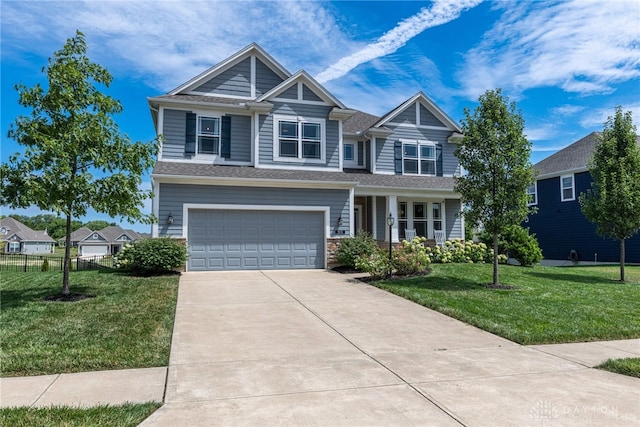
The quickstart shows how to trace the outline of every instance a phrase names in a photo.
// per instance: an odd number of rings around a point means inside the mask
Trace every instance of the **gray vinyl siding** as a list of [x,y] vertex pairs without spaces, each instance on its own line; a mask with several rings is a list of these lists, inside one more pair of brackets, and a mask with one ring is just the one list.
[[51,247],[52,243],[42,242],[22,242],[22,254],[51,254]]
[[387,139],[381,138],[375,138],[375,153],[376,171],[381,172],[395,172],[394,163],[394,139],[388,138]]
[[183,204],[221,204],[236,205],[241,208],[247,205],[309,206],[330,207],[330,223],[332,236],[336,236],[335,232],[339,218],[350,218],[349,190],[327,189],[304,189],[249,187],[194,185],[187,185],[160,183],[159,196],[159,207],[158,218],[167,218],[170,212],[175,220],[170,226],[164,221],[160,221],[159,228],[159,235],[182,236],[183,218]]
[[376,218],[376,224],[377,240],[385,240],[387,209],[387,203],[385,197],[376,196],[376,213],[375,211]]
[[256,59],[256,97],[258,97],[269,91],[281,83],[282,83],[283,79],[281,78],[261,61],[258,59]]
[[298,88],[297,84],[294,84],[294,85],[282,92],[277,95],[278,98],[292,99],[297,100],[298,98]]
[[[183,110],[176,110],[164,109],[164,117],[163,134],[165,139],[163,143],[162,152],[163,159],[181,159],[190,158],[190,156],[185,156],[185,139],[186,117],[187,112]],[[251,162],[251,116],[227,115],[231,117],[231,156],[230,161]]]
[[323,100],[310,89],[305,85],[303,85],[303,100],[310,101],[315,101],[322,102]]
[[164,141],[162,147],[162,157],[168,159],[185,159],[185,147],[186,111],[184,111],[165,109],[163,117],[163,126],[162,133],[164,137]]
[[420,125],[434,126],[438,126],[447,127],[439,120],[429,111],[420,103]]
[[260,164],[274,164],[300,166],[323,167],[323,164],[308,162],[274,162],[273,157],[273,140],[274,136],[273,127],[273,115],[280,115],[301,116],[307,118],[316,118],[325,119],[326,129],[325,127],[326,153],[325,154],[326,162],[324,166],[332,168],[338,168],[339,164],[339,125],[338,121],[328,119],[328,115],[332,107],[324,106],[299,104],[291,103],[292,104],[274,102],[274,107],[270,115],[260,115],[259,120],[259,138],[260,144],[259,148]]
[[193,91],[211,94],[229,95],[251,97],[251,58],[246,59],[214,77],[198,87]]
[[245,116],[231,115],[231,138],[230,145],[231,153],[230,161],[234,161],[251,162],[251,117]]
[[390,121],[394,123],[416,124],[416,115],[415,104],[416,103],[412,104],[394,118]]
[[[450,176],[459,174],[459,163],[454,154],[457,145],[446,142],[452,131],[448,130],[440,130],[424,129],[416,127],[395,127],[389,126],[393,129],[393,134],[387,138],[387,142],[384,148],[381,159],[382,163],[377,162],[377,170],[394,171],[393,156],[393,144],[395,140],[406,139],[426,140],[438,143],[442,146],[443,166],[443,176]],[[379,146],[377,150],[382,150]]]
[[459,238],[464,239],[464,231],[462,228],[462,219],[458,215],[461,209],[461,203],[459,199],[445,199],[445,211],[446,233],[446,238],[449,239]]

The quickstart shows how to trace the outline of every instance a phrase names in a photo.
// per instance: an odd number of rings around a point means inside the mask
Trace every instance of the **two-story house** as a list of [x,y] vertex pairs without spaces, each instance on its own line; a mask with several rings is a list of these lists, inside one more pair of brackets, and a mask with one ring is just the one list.
[[[581,193],[585,193],[591,186],[592,179],[588,169],[588,163],[595,149],[597,133],[593,132],[534,165],[537,174],[535,183],[528,188],[531,204],[537,207],[538,212],[530,216],[524,226],[530,228],[530,232],[535,234],[544,256],[543,263],[549,265],[560,265],[584,262],[590,263],[599,262],[619,262],[619,241],[597,236],[596,225],[588,220],[582,213],[578,198]],[[626,241],[626,261],[630,263],[640,263],[640,233]]]
[[[292,74],[256,44],[252,44],[166,94],[148,99],[155,128],[164,138],[152,176],[154,194],[153,211],[160,221],[153,226],[152,236],[172,236],[186,239],[189,252],[188,270],[326,268],[337,240],[365,230],[379,240],[397,242],[405,236],[405,229],[430,238],[463,238],[464,228],[459,194],[454,193],[454,176],[460,171],[452,143],[462,130],[421,91],[382,117],[350,109],[303,70]],[[389,215],[395,220],[390,232],[386,222]]]

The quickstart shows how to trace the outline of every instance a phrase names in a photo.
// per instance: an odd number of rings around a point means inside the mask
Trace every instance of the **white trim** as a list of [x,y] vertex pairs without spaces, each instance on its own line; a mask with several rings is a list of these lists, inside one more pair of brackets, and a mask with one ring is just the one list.
[[[342,124],[343,124],[342,120],[338,120],[338,134],[339,138],[338,143],[338,150],[339,158],[338,156],[339,162],[338,169],[342,170],[344,167],[343,150],[343,146],[344,142],[342,132]],[[354,153],[355,155],[355,151],[354,149]],[[357,145],[356,148],[357,150]]]
[[355,230],[354,221],[354,211],[355,201],[354,192],[354,188],[349,189],[349,236],[355,236],[355,233],[354,228]]
[[374,123],[373,128],[377,128],[391,122],[396,117],[414,102],[418,102],[423,104],[427,110],[431,112],[434,116],[444,124],[448,126],[446,129],[450,130],[454,130],[462,134],[461,128],[442,110],[429,98],[424,93],[420,91],[403,103],[398,107],[385,116],[375,124]]
[[256,165],[256,168],[263,169],[295,170],[318,171],[325,172],[342,172],[342,170],[337,168],[321,167],[308,166],[300,165],[296,165],[293,161],[289,164],[276,164],[278,163]]
[[[402,145],[402,175],[413,176],[437,176],[437,143],[433,141],[428,140],[410,139],[399,139]],[[433,152],[434,156],[433,159],[424,159],[429,161],[433,161],[434,169],[435,173],[431,174],[422,174],[421,171],[421,146],[430,146],[433,148]],[[404,148],[405,144],[417,145],[417,151],[415,159],[411,158],[406,158],[409,160],[413,160],[417,161],[417,173],[411,173],[405,172],[405,152]]]
[[163,162],[170,163],[178,163],[201,164],[221,165],[242,166],[250,166],[254,165],[250,162],[244,161],[235,161],[227,160],[223,158],[218,156],[210,155],[212,157],[206,158],[205,155],[200,154],[191,159],[166,158]]
[[260,141],[259,136],[259,130],[260,128],[259,123],[260,117],[260,113],[255,112],[253,116],[253,141],[252,160],[253,164],[256,168],[260,166],[259,145]]
[[[292,86],[294,82],[296,82],[300,80],[306,84],[312,92],[329,104],[320,104],[323,105],[333,105],[338,106],[343,109],[348,109],[345,105],[321,85],[310,75],[305,70],[300,70],[290,77],[266,93],[256,99],[257,103],[269,99],[275,99],[274,95],[278,94]],[[305,101],[304,103],[312,104],[318,101]],[[292,102],[292,100],[288,98],[287,102]]]
[[[560,176],[560,188],[561,202],[575,201],[575,175],[573,174],[567,174],[569,175],[564,175]],[[572,183],[571,187],[572,195],[570,198],[565,198],[564,195],[563,178],[571,178],[571,183]]]
[[212,176],[202,177],[194,177],[175,175],[151,175],[155,182],[178,184],[209,185],[253,187],[299,188],[345,189],[355,188],[357,182],[336,181],[334,182],[320,182],[308,180],[261,179],[228,177],[216,177]]
[[152,214],[156,216],[156,221],[153,222],[151,227],[152,229],[151,231],[152,237],[158,237],[159,233],[159,209],[160,187],[160,183],[151,176],[151,184],[153,189],[152,208]]
[[538,204],[538,198],[537,181],[534,181],[532,185],[534,186],[534,191],[533,193],[529,193],[528,190],[529,187],[527,187],[527,195],[534,194],[535,196],[535,202],[527,202],[527,206],[534,206]]
[[446,131],[451,132],[452,128],[429,125],[419,125],[404,123],[388,122],[387,125],[398,127],[401,127],[415,129],[422,129],[433,130]]
[[377,174],[377,166],[375,160],[375,155],[377,147],[377,139],[374,135],[371,139],[371,154],[370,152],[371,158],[371,172],[375,174],[376,172]]
[[[166,107],[160,106],[159,105],[158,112],[158,122],[157,126],[156,133],[157,136],[162,135],[164,134],[163,129],[164,131],[164,108]],[[160,140],[160,141],[158,153],[158,161],[162,161],[163,157],[163,139]]]
[[303,100],[294,99],[282,98],[271,98],[270,101],[286,103],[299,104],[311,105],[326,106],[333,106],[334,104],[326,102],[319,101]]
[[564,175],[581,173],[589,171],[588,167],[579,167],[577,168],[569,169],[567,170],[548,173],[546,174],[536,175],[535,178],[537,181],[559,177]]
[[196,91],[189,91],[182,94],[191,95],[208,97],[217,98],[234,99],[243,100],[253,100],[254,98],[249,95],[237,95],[217,93],[204,92]]
[[[398,201],[396,195],[387,195],[388,206],[388,210],[395,219],[393,226],[391,228],[391,242],[399,242],[398,226],[399,224],[397,207]],[[386,231],[387,236],[388,234],[388,227],[385,221]],[[385,211],[385,218],[387,216]]]
[[355,192],[357,196],[384,196],[388,195],[390,191],[393,191],[396,196],[403,197],[436,198],[441,198],[460,199],[459,194],[454,192],[453,189],[449,190],[427,189],[418,189],[381,187],[356,185]]
[[377,240],[378,239],[377,232],[377,197],[375,196],[371,196],[372,200],[371,206],[372,212],[372,222],[371,226],[372,230],[372,237]]
[[[357,210],[358,212],[357,218],[360,226],[360,229],[364,229],[362,227],[363,223],[362,222],[362,218],[363,206],[359,204],[355,204],[357,205],[354,205],[353,211]],[[356,218],[354,216],[354,224],[353,229],[354,227],[354,232],[351,234],[354,235],[359,231],[359,230],[355,228],[355,220]]]
[[421,103],[417,102],[415,104],[415,125],[418,126],[420,125],[420,110],[419,106],[420,104]]
[[[188,235],[189,210],[240,210],[263,211],[276,211],[313,212],[322,212],[324,215],[324,226],[325,234],[323,240],[324,246],[323,250],[324,266],[326,270],[328,261],[327,246],[327,239],[331,237],[330,210],[330,206],[303,206],[281,205],[244,205],[222,204],[209,204],[185,203],[183,206],[183,216],[182,237],[186,239],[189,246]],[[188,271],[188,262],[185,269]]]
[[297,84],[297,100],[299,101],[303,101],[303,83],[300,81],[298,81]]
[[250,94],[252,99],[255,99],[256,95],[256,77],[257,73],[256,62],[256,57],[255,55],[251,55],[250,64]]

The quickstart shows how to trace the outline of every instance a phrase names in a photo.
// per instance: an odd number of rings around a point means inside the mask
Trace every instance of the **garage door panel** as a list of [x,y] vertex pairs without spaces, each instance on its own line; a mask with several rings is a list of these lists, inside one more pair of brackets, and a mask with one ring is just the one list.
[[208,210],[191,210],[189,214],[189,228],[188,237],[190,252],[189,270],[247,269],[324,268],[324,214],[320,212],[254,211],[232,210],[226,211]]

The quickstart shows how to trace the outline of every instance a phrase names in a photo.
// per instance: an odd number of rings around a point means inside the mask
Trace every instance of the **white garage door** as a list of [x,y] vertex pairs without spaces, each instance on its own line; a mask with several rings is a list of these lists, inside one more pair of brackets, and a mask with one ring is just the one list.
[[324,268],[325,247],[324,232],[324,212],[311,212],[224,210],[190,210],[188,227],[189,263],[189,271],[220,270],[293,269]]
[[81,256],[102,256],[107,254],[108,252],[108,246],[106,245],[85,245],[81,246]]

